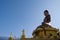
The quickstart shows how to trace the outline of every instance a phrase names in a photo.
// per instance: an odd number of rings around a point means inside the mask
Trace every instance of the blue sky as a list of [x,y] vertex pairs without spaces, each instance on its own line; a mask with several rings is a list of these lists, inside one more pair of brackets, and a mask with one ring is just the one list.
[[42,22],[44,18],[43,12],[46,8],[48,10],[50,14],[52,19],[51,24],[53,27],[58,29],[59,28],[60,29],[59,25],[60,27],[60,0],[0,0],[0,36],[9,37],[10,32],[12,32],[12,35],[17,37],[21,37],[21,32],[24,28],[25,29],[25,33],[26,37],[32,37],[32,34],[33,30],[37,28],[37,26],[41,25],[41,21]]

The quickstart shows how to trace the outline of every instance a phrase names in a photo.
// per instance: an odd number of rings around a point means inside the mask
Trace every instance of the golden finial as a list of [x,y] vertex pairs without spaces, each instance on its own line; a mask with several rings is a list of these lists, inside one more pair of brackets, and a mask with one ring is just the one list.
[[25,32],[23,28],[22,33],[22,35],[25,35]]
[[25,32],[23,28],[22,33],[21,40],[24,40],[25,38]]
[[10,36],[8,39],[8,40],[12,40],[12,33],[11,31]]
[[10,37],[12,37],[12,31],[10,34]]

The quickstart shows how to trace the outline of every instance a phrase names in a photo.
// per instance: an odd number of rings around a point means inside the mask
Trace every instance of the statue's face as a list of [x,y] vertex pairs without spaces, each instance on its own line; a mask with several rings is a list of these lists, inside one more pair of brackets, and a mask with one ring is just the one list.
[[44,15],[47,16],[49,14],[46,12],[44,12]]

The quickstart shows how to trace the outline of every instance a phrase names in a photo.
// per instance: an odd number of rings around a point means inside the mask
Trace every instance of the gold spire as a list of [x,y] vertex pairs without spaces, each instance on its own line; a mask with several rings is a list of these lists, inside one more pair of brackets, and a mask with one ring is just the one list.
[[10,36],[8,39],[8,40],[12,40],[12,33],[11,31]]
[[12,37],[12,31],[10,34],[10,37]]
[[23,28],[22,33],[21,40],[25,40],[25,32]]
[[22,33],[22,35],[25,35],[25,32],[23,28]]

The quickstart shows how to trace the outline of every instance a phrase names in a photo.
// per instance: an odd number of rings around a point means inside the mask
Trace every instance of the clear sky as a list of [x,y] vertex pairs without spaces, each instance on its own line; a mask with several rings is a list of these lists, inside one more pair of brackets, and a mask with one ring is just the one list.
[[25,29],[25,33],[26,37],[32,37],[32,34],[33,30],[37,28],[37,26],[41,25],[41,21],[42,22],[44,18],[43,12],[46,8],[48,10],[52,18],[51,24],[53,27],[58,29],[59,28],[60,30],[60,0],[0,0],[0,36],[2,36],[6,37],[4,36],[9,37],[10,32],[14,33],[13,34],[13,36],[20,37],[21,36],[21,32],[24,28]]

